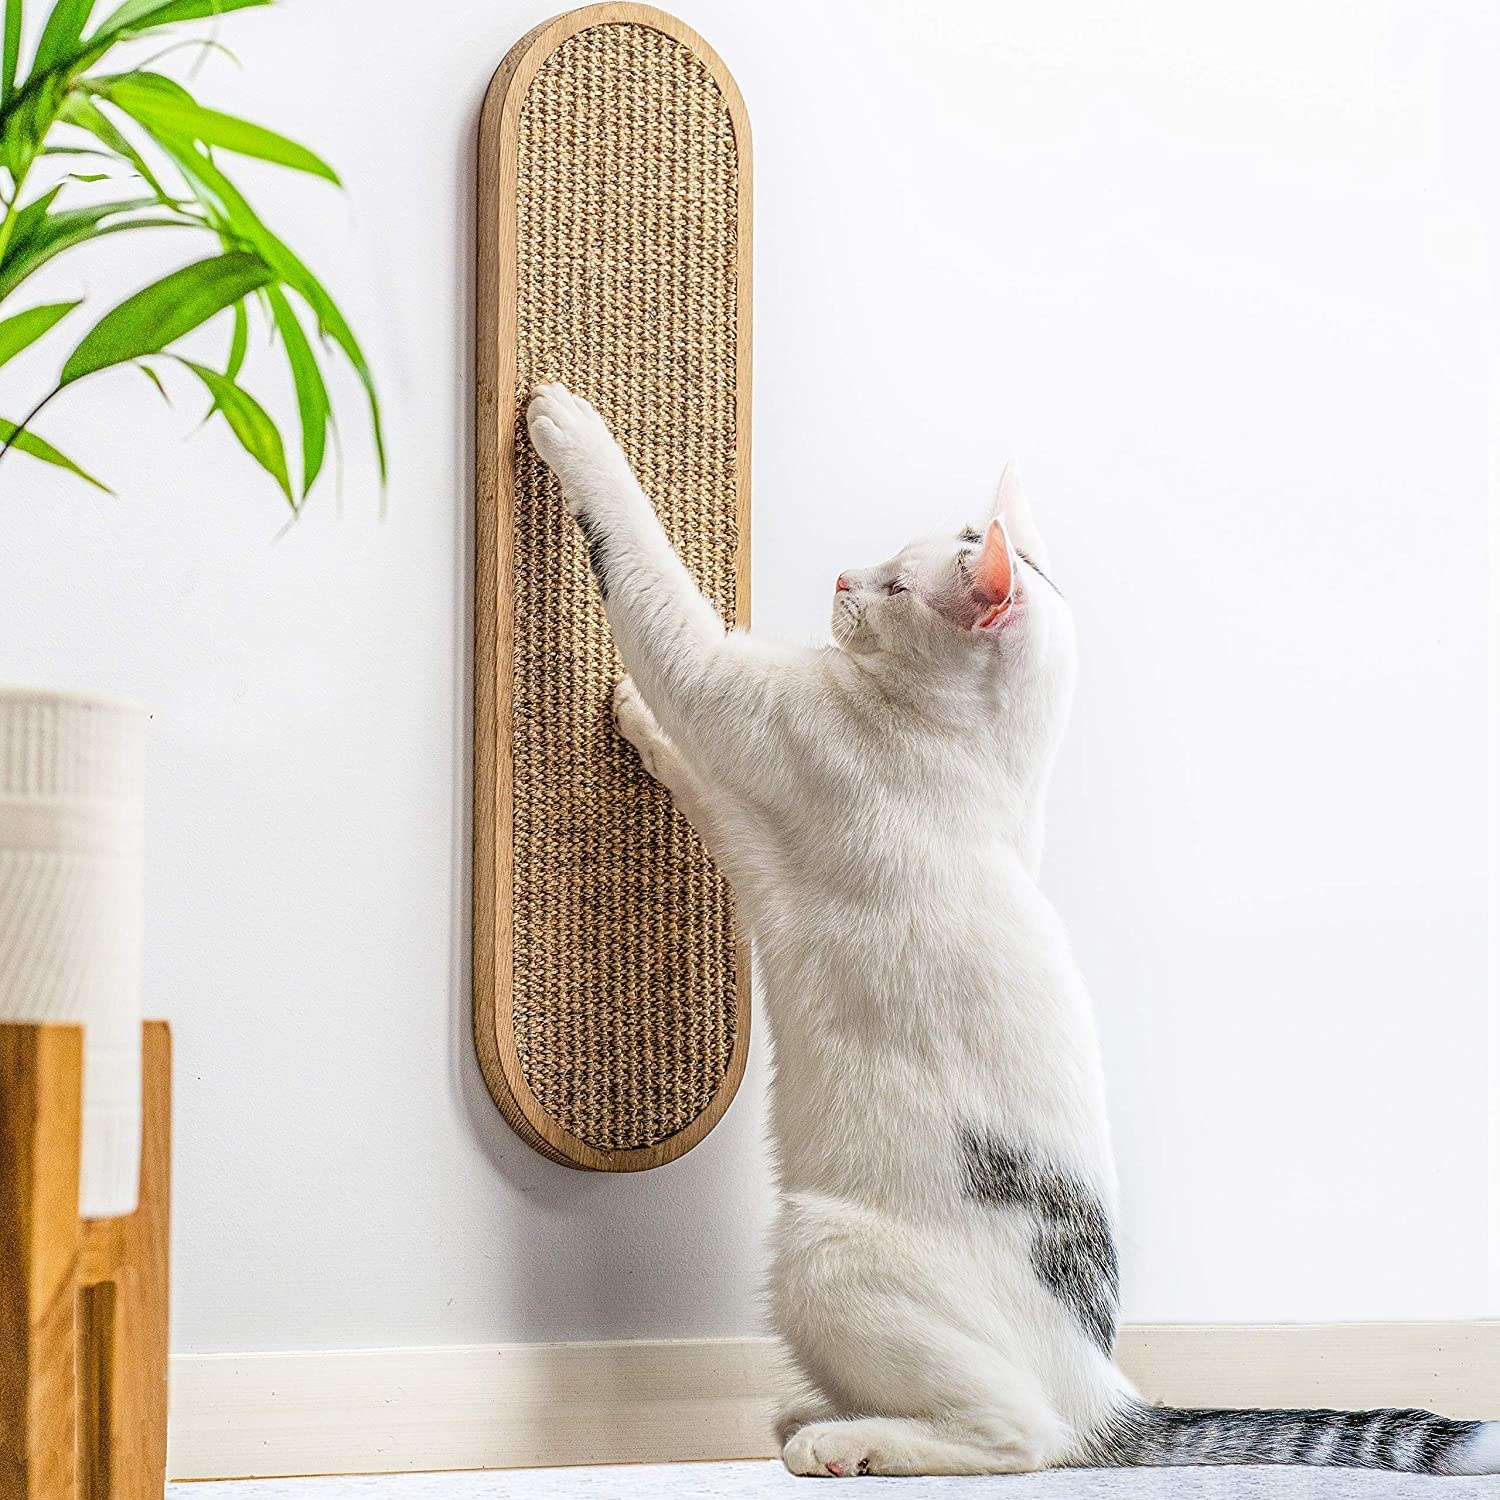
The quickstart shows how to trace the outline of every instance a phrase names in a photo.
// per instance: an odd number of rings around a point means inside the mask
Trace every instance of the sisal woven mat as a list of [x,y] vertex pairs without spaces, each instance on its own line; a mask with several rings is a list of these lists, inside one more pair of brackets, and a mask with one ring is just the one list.
[[496,572],[494,672],[510,679],[493,722],[498,811],[510,801],[510,829],[496,823],[493,897],[509,951],[497,955],[486,1076],[506,1115],[539,1150],[574,1165],[627,1169],[665,1162],[696,1142],[727,1105],[745,1062],[748,980],[734,929],[732,896],[693,831],[611,725],[611,694],[621,672],[578,528],[566,516],[556,482],[529,446],[522,413],[537,381],[560,379],[595,403],[624,447],[674,546],[728,623],[746,615],[744,468],[748,451],[748,160],[719,62],[678,23],[640,6],[602,6],[559,19],[521,44],[528,56],[500,78],[499,159],[515,167],[493,207],[503,235],[509,197],[514,236],[501,253],[496,391],[496,545],[510,563]]

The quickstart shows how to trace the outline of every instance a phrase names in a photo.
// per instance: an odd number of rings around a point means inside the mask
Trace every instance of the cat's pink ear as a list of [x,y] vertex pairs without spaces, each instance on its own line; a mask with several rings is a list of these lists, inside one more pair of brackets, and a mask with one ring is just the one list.
[[1012,600],[1014,565],[1005,529],[997,518],[987,527],[981,551],[969,564],[969,576],[976,596],[984,608],[975,625],[979,630],[997,626],[1009,611]]
[[1008,463],[1004,470],[997,490],[993,513],[1004,525],[1012,545],[1043,569],[1047,569],[1047,550],[1033,516],[1021,483],[1019,472],[1014,463]]

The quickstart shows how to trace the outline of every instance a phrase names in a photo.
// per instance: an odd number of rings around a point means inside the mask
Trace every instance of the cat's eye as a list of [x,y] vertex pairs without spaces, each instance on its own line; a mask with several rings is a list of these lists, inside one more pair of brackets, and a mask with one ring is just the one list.
[[886,588],[887,593],[892,594],[902,593],[906,591],[906,584],[899,579],[888,581]]

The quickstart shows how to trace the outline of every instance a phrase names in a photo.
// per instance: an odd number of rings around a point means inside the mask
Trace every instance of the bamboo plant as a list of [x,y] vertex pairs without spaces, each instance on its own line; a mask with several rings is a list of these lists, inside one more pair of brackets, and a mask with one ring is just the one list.
[[[0,417],[0,497],[11,485],[18,454],[54,465],[105,489],[34,428],[43,411],[83,380],[115,367],[137,365],[164,395],[163,372],[175,365],[193,376],[245,451],[270,474],[295,510],[322,470],[333,414],[320,358],[341,353],[365,388],[382,478],[385,468],[379,404],[372,375],[358,341],[333,299],[299,257],[268,228],[224,169],[222,156],[248,156],[339,183],[334,170],[313,152],[278,133],[200,104],[185,86],[153,66],[183,38],[179,28],[274,0],[127,0],[96,20],[94,0],[54,0],[25,71],[21,67],[24,0],[4,0],[3,56],[0,60],[0,364],[76,319],[81,300],[25,304],[28,279],[55,257],[124,231],[191,230],[193,259],[115,305],[86,329],[24,418]],[[254,316],[263,319],[286,363],[300,424],[300,463],[292,469],[278,425],[240,381]],[[172,352],[184,335],[231,309],[232,321],[224,359],[209,365]],[[124,44],[161,41],[154,54],[116,72],[105,66]],[[191,46],[219,47],[216,38],[188,36]]]

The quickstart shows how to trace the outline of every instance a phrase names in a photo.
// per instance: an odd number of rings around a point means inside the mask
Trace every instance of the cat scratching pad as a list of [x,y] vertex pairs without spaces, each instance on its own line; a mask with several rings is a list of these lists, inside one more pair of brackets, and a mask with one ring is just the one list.
[[643,5],[605,4],[570,12],[532,31],[506,57],[487,95],[481,128],[475,657],[474,1024],[478,1055],[493,1099],[515,1130],[544,1155],[574,1167],[631,1171],[671,1161],[701,1140],[725,1110],[742,1075],[749,1039],[749,963],[736,935],[731,894],[693,831],[612,727],[611,694],[622,671],[589,570],[585,543],[525,432],[524,406],[535,383],[559,379],[594,403],[622,443],[673,544],[727,622],[748,623],[750,288],[750,150],[747,119],[735,84],[714,51],[678,20]]

